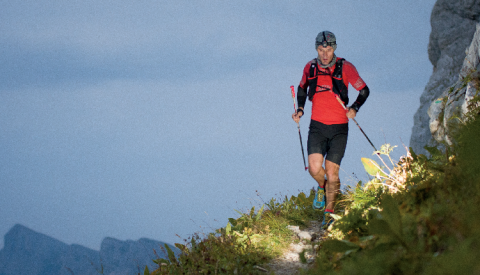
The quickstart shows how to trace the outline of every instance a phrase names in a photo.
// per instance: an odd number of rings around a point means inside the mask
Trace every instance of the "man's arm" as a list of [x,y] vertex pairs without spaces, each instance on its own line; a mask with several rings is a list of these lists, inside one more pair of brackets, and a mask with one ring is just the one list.
[[365,87],[359,91],[359,94],[357,98],[353,104],[349,107],[347,109],[347,117],[351,119],[355,118],[356,115],[359,109],[364,103],[369,95],[369,90],[367,86],[365,84]]
[[307,94],[304,88],[303,88],[299,85],[297,89],[297,95],[298,109],[301,109],[303,113],[303,111],[307,97]]
[[370,92],[369,93],[369,89],[365,84],[365,87],[359,91],[359,94],[357,98],[354,103],[349,107],[352,109],[354,109],[357,113],[359,109],[364,103],[368,97]]
[[304,68],[301,81],[297,89],[297,98],[298,108],[292,116],[293,120],[298,123],[300,119],[304,114],[304,108],[307,97],[307,93],[306,90],[309,84],[308,82],[308,78],[310,65],[310,61]]
[[299,123],[300,119],[304,114],[304,108],[307,96],[305,90],[300,86],[298,86],[297,91],[297,98],[298,108],[296,111],[292,116],[293,120],[297,123]]

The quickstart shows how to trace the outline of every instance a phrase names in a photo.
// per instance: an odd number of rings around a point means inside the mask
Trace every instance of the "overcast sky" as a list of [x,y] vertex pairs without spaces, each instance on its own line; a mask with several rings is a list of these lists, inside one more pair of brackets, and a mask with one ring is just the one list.
[[[291,117],[293,106],[289,86],[299,84],[304,65],[315,56],[314,42],[318,31],[331,30],[337,37],[337,55],[353,63],[371,90],[370,96],[358,114],[357,121],[378,148],[385,142],[398,145],[397,157],[405,153],[402,142],[408,146],[415,111],[419,106],[419,99],[432,71],[427,52],[430,15],[434,0],[416,1],[240,1],[33,1],[20,1],[2,1],[0,34],[0,237],[17,223],[70,244],[75,243],[99,250],[103,237],[136,240],[143,237],[170,242],[183,242],[175,234],[185,238],[196,232],[207,232],[226,225],[229,217],[239,217],[234,209],[244,210],[271,198],[310,189],[316,184],[303,167],[297,128]],[[372,157],[372,148],[353,122],[340,176],[344,185],[355,183],[353,174],[360,179],[366,179],[360,157]],[[311,104],[307,103],[307,115],[301,122],[303,141],[306,145]],[[358,93],[351,89],[350,96],[354,101]]]

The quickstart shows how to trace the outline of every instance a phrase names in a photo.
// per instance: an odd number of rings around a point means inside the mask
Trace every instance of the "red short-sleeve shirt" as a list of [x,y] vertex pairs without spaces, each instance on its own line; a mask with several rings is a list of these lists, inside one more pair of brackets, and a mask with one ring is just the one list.
[[[313,98],[312,103],[312,114],[311,119],[328,125],[349,123],[346,115],[346,111],[336,99],[336,94],[333,93],[332,87],[330,87],[330,91],[316,93]],[[364,88],[366,85],[362,78],[359,75],[354,65],[347,61],[345,61],[342,70],[342,75],[344,83],[348,87],[349,84],[358,91]],[[309,85],[310,68],[312,64],[313,60],[307,63],[303,71],[302,79],[299,86],[305,90],[306,90]],[[332,75],[336,65],[325,69],[319,67],[319,69],[331,75]]]

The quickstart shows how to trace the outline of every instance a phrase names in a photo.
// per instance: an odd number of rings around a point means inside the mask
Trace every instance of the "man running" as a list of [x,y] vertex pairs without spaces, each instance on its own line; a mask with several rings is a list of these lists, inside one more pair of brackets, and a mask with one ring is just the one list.
[[[298,123],[304,114],[304,108],[307,96],[312,102],[312,112],[307,144],[309,173],[318,182],[318,189],[313,204],[314,209],[325,210],[322,225],[327,227],[333,220],[329,217],[334,211],[336,196],[340,191],[339,168],[346,148],[348,132],[348,118],[355,118],[356,114],[369,95],[369,90],[365,83],[359,75],[353,64],[338,57],[334,53],[337,47],[335,35],[327,30],[316,35],[315,48],[318,53],[318,57],[307,63],[304,69],[297,93],[298,109],[292,116],[293,120]],[[348,103],[348,88],[349,84],[359,91],[359,95],[354,103],[345,110],[338,100],[343,102],[346,107]],[[306,92],[308,86],[308,95]]]

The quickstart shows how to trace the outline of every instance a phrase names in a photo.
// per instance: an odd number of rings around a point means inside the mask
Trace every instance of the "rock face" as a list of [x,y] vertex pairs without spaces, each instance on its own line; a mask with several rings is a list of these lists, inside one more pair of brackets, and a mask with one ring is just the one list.
[[466,53],[466,57],[456,83],[448,89],[443,92],[440,98],[431,103],[428,111],[430,132],[436,141],[440,143],[444,142],[450,145],[454,144],[453,143],[452,135],[458,127],[457,126],[465,120],[464,114],[468,111],[467,107],[479,88],[480,50],[480,24],[477,24],[477,28],[472,42]]
[[[0,252],[0,275],[28,274],[33,275],[61,275],[106,274],[110,275],[119,274],[142,274],[146,264],[152,272],[156,265],[151,260],[164,256],[159,247],[165,243],[146,239],[141,239],[137,241],[121,241],[111,238],[105,238],[101,245],[101,251],[92,250],[79,245],[68,245],[48,236],[36,232],[21,225],[15,225],[5,236],[4,247]],[[159,253],[157,257],[153,252],[153,248]]]
[[480,15],[480,0],[438,0],[434,6],[431,16],[431,22],[432,30],[428,47],[429,58],[434,67],[432,76],[430,78],[420,99],[420,106],[414,117],[414,124],[410,141],[410,145],[416,153],[426,154],[425,146],[439,146],[438,140],[434,139],[430,130],[430,118],[428,111],[432,102],[436,102],[444,94],[458,81],[460,71],[466,55],[465,51],[472,41]]

